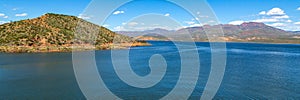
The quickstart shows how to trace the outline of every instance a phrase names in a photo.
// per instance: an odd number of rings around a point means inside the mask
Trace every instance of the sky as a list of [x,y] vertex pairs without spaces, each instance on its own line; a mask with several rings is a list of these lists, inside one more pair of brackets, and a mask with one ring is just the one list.
[[[0,0],[0,24],[7,23],[7,22],[33,18],[38,17],[46,13],[56,13],[77,16],[81,18],[108,28],[115,31],[136,31],[147,30],[155,28],[162,28],[172,30],[181,29],[179,28],[188,27],[201,26],[206,24],[210,24],[209,22],[216,24],[229,24],[238,25],[245,22],[261,22],[271,26],[290,31],[300,31],[300,0],[208,0],[206,1],[215,15],[216,15],[217,20],[208,20],[201,23],[202,19],[210,19],[211,16],[206,15],[205,12],[194,12],[190,13],[188,7],[185,7],[171,3],[165,0],[137,0],[118,6],[111,12],[107,15],[106,21],[102,23],[98,21],[96,16],[100,15],[103,5],[104,0],[98,0],[97,4],[93,4],[98,8],[91,11],[94,13],[86,13],[87,9],[91,9],[91,0]],[[191,8],[208,9],[200,5],[191,7]],[[114,2],[106,3],[110,5],[123,0],[114,0]],[[187,0],[184,1],[186,5],[194,3]],[[202,10],[208,12],[211,10]]]

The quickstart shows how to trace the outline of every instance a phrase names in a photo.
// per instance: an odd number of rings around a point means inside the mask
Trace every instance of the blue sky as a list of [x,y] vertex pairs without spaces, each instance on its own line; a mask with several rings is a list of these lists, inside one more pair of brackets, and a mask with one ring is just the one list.
[[[184,9],[181,7],[165,1],[163,0],[138,0],[121,6],[114,10],[103,25],[108,28],[116,31],[119,30],[145,30],[153,28],[157,28],[176,29],[186,27],[200,26],[209,23],[198,23],[196,19],[206,18],[206,16],[200,16],[194,17]],[[216,15],[218,19],[219,23],[226,24],[233,24],[237,25],[246,22],[262,22],[272,26],[286,30],[300,30],[300,0],[207,0],[208,4],[209,4]],[[49,12],[69,15],[73,15],[90,21],[94,23],[101,24],[96,20],[92,20],[94,15],[88,15],[82,14],[88,6],[91,0],[0,0],[0,24],[11,21],[34,18]],[[171,19],[169,20],[162,17],[164,17]],[[97,5],[101,6],[101,2]],[[114,1],[117,2],[121,0]]]

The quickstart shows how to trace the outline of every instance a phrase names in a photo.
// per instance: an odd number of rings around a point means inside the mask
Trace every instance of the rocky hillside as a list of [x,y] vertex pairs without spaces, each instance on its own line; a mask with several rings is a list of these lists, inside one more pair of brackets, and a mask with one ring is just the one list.
[[[113,42],[123,43],[125,47],[130,46],[130,42],[134,42],[136,46],[142,45],[146,45],[148,43],[135,41],[130,38],[130,37],[117,34],[105,28],[91,23],[79,18],[72,16],[57,14],[49,13],[40,17],[32,19],[18,21],[4,24],[0,25],[0,51],[5,52],[52,52],[71,51],[71,45],[78,45],[78,48],[85,49],[107,49],[123,47],[122,45],[117,45],[120,47],[112,47]],[[88,48],[93,46],[91,45],[96,45],[96,48]],[[79,34],[75,34],[75,32],[80,32]]]
[[[263,23],[249,22],[248,23],[244,23],[240,25],[234,25],[224,24],[211,26],[207,25],[203,26],[208,30],[216,28],[222,28],[224,33],[224,37],[218,37],[226,41],[237,42],[262,42],[283,43],[300,43],[300,42],[299,38],[300,34],[296,34],[292,32],[288,32],[280,29],[269,26]],[[190,33],[195,41],[208,41],[205,31],[203,27],[187,27],[189,28],[184,28],[174,31],[170,31],[166,32],[167,30],[162,31],[162,29],[159,30],[161,31],[154,30],[150,30],[139,32],[118,32],[121,34],[129,34],[127,35],[134,34],[143,34],[150,33],[144,37],[141,38],[143,38],[147,37],[148,38],[153,37],[156,39],[161,39],[164,37],[160,37],[156,34],[163,32],[163,34],[167,34],[175,37],[180,40],[184,40],[184,35]],[[211,31],[214,35],[218,32],[216,31]]]
[[[226,36],[230,36],[237,37],[243,39],[241,38],[254,37],[263,37],[274,38],[278,37],[287,36],[291,34],[292,33],[287,32],[283,30],[279,29],[266,25],[263,23],[250,22],[248,23],[244,23],[240,25],[231,25],[227,24],[223,25],[207,26],[205,27],[209,29],[212,28],[216,28],[220,27],[222,28],[225,35]],[[177,33],[181,33],[183,31],[187,31],[193,34],[197,34],[200,35],[205,34],[204,29],[201,27],[195,27],[191,28],[187,28],[183,29],[177,31]]]

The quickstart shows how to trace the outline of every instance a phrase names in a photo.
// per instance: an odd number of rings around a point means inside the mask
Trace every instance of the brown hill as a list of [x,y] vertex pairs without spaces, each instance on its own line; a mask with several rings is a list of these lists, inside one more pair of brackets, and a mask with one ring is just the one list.
[[[133,40],[130,37],[118,34],[115,33],[105,28],[86,21],[82,19],[72,16],[57,14],[49,13],[40,17],[32,19],[18,21],[4,24],[0,25],[0,51],[5,52],[57,52],[72,51],[72,45],[76,45],[77,49],[103,49],[122,48],[130,46],[133,41],[136,46],[142,45],[146,45],[148,43]],[[125,45],[112,46],[113,42],[121,43]],[[79,34],[75,34],[76,30],[78,30]],[[96,45],[96,48],[93,48],[93,45]]]

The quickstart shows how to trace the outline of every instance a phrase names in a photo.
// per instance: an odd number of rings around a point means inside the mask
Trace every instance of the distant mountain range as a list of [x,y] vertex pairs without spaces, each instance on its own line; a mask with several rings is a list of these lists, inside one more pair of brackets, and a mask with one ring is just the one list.
[[[49,13],[40,17],[32,19],[17,21],[0,25],[0,52],[67,52],[73,50],[72,45],[77,47],[77,49],[102,49],[122,48],[124,47],[131,46],[131,43],[134,42],[133,46],[146,45],[148,43],[133,40],[133,39],[127,36],[121,35],[111,31],[108,29],[86,21],[82,19],[72,16],[57,14]],[[75,32],[76,28],[80,32],[80,36],[75,37]],[[118,42],[123,44],[118,46],[112,45],[113,41]],[[96,41],[92,41],[93,38]],[[96,48],[94,46],[92,45],[96,45]]]
[[289,31],[290,33],[299,34],[300,34],[300,31]]
[[[224,33],[224,37],[218,37],[218,38],[231,42],[261,42],[282,43],[300,43],[300,35],[299,31],[297,32],[292,32],[286,31],[273,27],[267,25],[263,23],[252,22],[248,22],[240,25],[235,25],[223,24],[211,26],[207,25],[200,27],[192,27],[184,28],[177,30],[173,31],[162,29],[158,29],[143,31],[118,31],[117,33],[130,36],[136,36],[140,35],[145,34],[144,36],[140,36],[140,39],[145,40],[165,40],[169,39],[158,34],[160,34],[176,37],[177,40],[184,40],[184,36],[189,33],[192,35],[193,40],[198,41],[208,41],[205,31],[205,29],[212,30],[215,28],[222,28]],[[218,31],[211,31],[212,34],[217,34]]]

